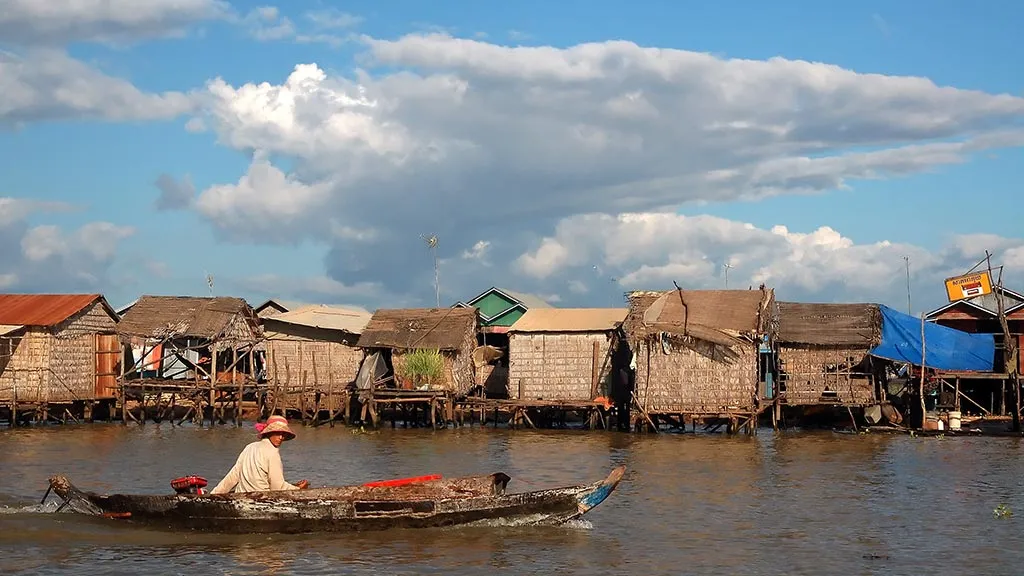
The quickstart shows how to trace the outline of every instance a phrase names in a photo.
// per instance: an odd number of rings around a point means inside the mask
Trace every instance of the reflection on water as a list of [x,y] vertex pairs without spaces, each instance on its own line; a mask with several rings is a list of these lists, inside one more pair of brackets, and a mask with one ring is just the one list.
[[[129,528],[119,522],[52,512],[57,504],[38,505],[50,474],[65,473],[80,487],[109,492],[168,493],[171,478],[196,472],[216,483],[252,435],[252,427],[209,430],[150,425],[125,427],[114,425],[1,430],[0,512],[0,556],[5,574],[213,573],[248,574],[314,573],[323,574],[553,574],[925,574],[963,567],[984,574],[1015,574],[1024,555],[1021,441],[1007,438],[921,438],[761,431],[757,437],[481,430],[384,430],[376,434],[354,434],[347,428],[305,429],[281,451],[288,477],[322,485],[436,473],[449,476],[504,471],[512,475],[511,491],[595,481],[618,464],[628,468],[619,490],[583,522],[557,527],[532,527],[493,522],[480,526],[330,535],[217,535]],[[1004,504],[1019,514],[1006,519],[994,518],[993,509]]]

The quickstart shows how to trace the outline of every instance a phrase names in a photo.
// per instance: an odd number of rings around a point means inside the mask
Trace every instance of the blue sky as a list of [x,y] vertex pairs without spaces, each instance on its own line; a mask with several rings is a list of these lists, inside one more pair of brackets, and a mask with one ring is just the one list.
[[[218,77],[234,88],[250,83],[282,84],[297,63],[316,63],[329,77],[352,80],[360,67],[379,79],[404,68],[427,75],[449,71],[447,64],[431,68],[407,62],[368,63],[366,38],[397,41],[410,34],[440,32],[482,44],[568,47],[623,39],[642,46],[710,53],[720,58],[808,60],[866,74],[925,77],[943,87],[1022,97],[1024,70],[1019,64],[1019,31],[1024,23],[1024,5],[1008,2],[868,2],[835,5],[816,2],[550,2],[484,3],[480,2],[292,2],[278,7],[278,16],[261,24],[272,27],[288,17],[298,32],[272,40],[254,38],[253,20],[241,20],[266,3],[231,2],[236,19],[195,18],[184,26],[184,35],[167,38],[139,31],[134,42],[109,45],[88,34],[71,35],[55,49],[108,76],[129,81],[142,93],[184,92],[204,95],[207,82]],[[134,233],[118,243],[115,257],[96,259],[97,277],[84,284],[54,271],[10,287],[46,291],[101,290],[116,304],[146,293],[205,293],[204,273],[214,273],[217,293],[234,293],[255,300],[272,294],[290,298],[351,301],[369,306],[429,304],[433,294],[431,262],[404,219],[393,225],[379,209],[370,223],[360,203],[358,220],[382,231],[395,226],[409,237],[356,248],[323,235],[296,233],[287,239],[230,241],[217,232],[216,215],[197,209],[159,211],[154,208],[159,175],[190,179],[199,195],[212,186],[237,184],[250,166],[251,149],[225,143],[225,135],[240,128],[212,128],[200,134],[186,129],[190,113],[123,121],[97,118],[97,111],[73,111],[21,122],[0,134],[1,197],[68,202],[78,209],[65,212],[34,211],[25,226],[56,225],[67,231],[97,220],[134,228]],[[936,278],[961,263],[942,251],[961,234],[993,234],[992,250],[1005,250],[1008,266],[1018,258],[1019,216],[1010,209],[1024,177],[1024,156],[1018,146],[989,147],[964,157],[960,164],[939,163],[904,176],[845,180],[849,189],[780,194],[748,201],[712,194],[672,207],[643,204],[643,211],[673,211],[688,216],[707,215],[768,230],[777,225],[805,234],[827,225],[858,246],[888,240],[933,255],[931,276],[914,276],[933,301],[941,287]],[[503,214],[516,192],[503,191],[471,216],[451,207],[483,202],[486,192],[458,201],[437,199],[448,210],[421,228],[451,230],[440,242],[445,300],[467,299],[493,283],[552,296],[564,305],[606,304],[609,294],[641,286],[594,280],[605,275],[621,278],[646,266],[656,267],[698,256],[726,259],[744,249],[688,236],[686,250],[661,245],[649,263],[642,252],[625,261],[593,243],[562,251],[589,254],[590,260],[565,257],[548,271],[516,269],[515,258],[538,249],[544,237],[558,243],[555,223],[585,212],[620,213],[619,203],[589,202],[528,222]],[[890,277],[902,264],[877,273],[881,286],[844,286],[845,274],[820,283],[794,280],[802,273],[774,267],[770,275],[798,297],[902,302],[901,285]],[[354,16],[352,26],[319,31],[351,39],[337,45],[300,42],[297,35],[314,32],[308,12],[325,10]],[[319,150],[294,156],[267,143],[277,167],[312,186],[311,164],[323,171]],[[295,230],[312,229],[361,200],[345,197],[303,214]],[[978,130],[965,130],[946,138],[893,140],[877,146],[829,145],[827,154],[968,139]],[[469,185],[454,160],[442,173],[409,171],[410,182],[436,181],[439,189]],[[532,170],[523,176],[544,198],[561,195],[566,177]],[[458,259],[478,241],[488,242],[489,266],[473,268]],[[699,287],[719,285],[719,268],[706,268],[681,279]],[[737,256],[742,262],[732,278],[754,281],[765,266]],[[5,48],[30,63],[39,47],[14,43]],[[646,275],[636,281],[654,290],[671,285],[670,277]],[[0,119],[10,126],[17,108],[0,97]],[[1022,114],[999,116],[1004,130],[1021,129]],[[28,13],[18,25],[46,27],[43,17]],[[378,194],[370,184],[344,193],[369,198]],[[847,258],[838,254],[806,267],[827,266]],[[471,90],[492,77],[485,74],[470,80]],[[381,87],[382,101],[403,97]],[[68,267],[55,260],[39,264],[48,269]],[[453,68],[466,79],[479,70]],[[359,268],[350,278],[343,270]]]

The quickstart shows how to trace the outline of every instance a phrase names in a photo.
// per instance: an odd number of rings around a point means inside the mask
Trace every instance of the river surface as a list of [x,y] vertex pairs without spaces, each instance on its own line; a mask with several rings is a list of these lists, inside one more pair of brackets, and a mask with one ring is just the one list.
[[[513,477],[509,490],[528,490],[602,479],[614,465],[625,465],[628,471],[618,490],[583,521],[556,528],[502,525],[335,535],[285,536],[223,536],[136,529],[117,522],[53,512],[57,502],[39,507],[49,474],[66,473],[79,487],[104,492],[168,493],[171,478],[196,472],[216,483],[253,435],[252,427],[205,429],[97,424],[26,429],[0,429],[0,574],[418,574],[730,574],[1024,574],[1024,443],[1013,438],[922,438],[760,430],[757,437],[713,435],[658,435],[573,431],[512,431],[503,429],[403,430],[357,433],[345,427],[297,430],[299,437],[281,448],[287,476],[292,482],[307,477],[313,485],[340,484],[435,473],[447,476],[505,471]],[[994,512],[1000,505],[1017,514],[998,518]]]

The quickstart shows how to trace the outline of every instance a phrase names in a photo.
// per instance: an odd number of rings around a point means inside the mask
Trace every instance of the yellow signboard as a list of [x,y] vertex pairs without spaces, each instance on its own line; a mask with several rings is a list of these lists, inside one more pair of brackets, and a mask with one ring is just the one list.
[[975,297],[992,293],[992,286],[990,277],[987,271],[947,279],[945,282],[948,299],[951,302]]

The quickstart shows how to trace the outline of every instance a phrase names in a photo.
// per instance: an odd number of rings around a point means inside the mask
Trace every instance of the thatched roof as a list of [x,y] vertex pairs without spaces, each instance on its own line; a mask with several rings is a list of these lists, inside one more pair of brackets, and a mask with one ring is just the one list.
[[869,349],[879,342],[881,327],[881,314],[877,305],[870,304],[797,303],[779,302],[777,306],[778,310],[778,326],[777,341],[781,343],[830,346],[845,345],[862,346]]
[[231,332],[230,339],[255,340],[259,333],[258,321],[251,307],[242,298],[222,297],[142,296],[125,314],[118,326],[118,332],[125,335],[158,338],[200,338],[210,340],[217,340]]
[[375,312],[363,330],[357,343],[357,347],[368,348],[421,349],[460,350],[468,334],[474,333],[477,325],[477,308],[457,308],[403,309],[382,309]]
[[629,295],[630,309],[622,327],[631,338],[643,338],[661,332],[673,335],[692,337],[728,346],[740,344],[740,337],[756,338],[765,333],[769,324],[774,293],[772,289],[758,290],[675,290],[661,292],[634,292]]

